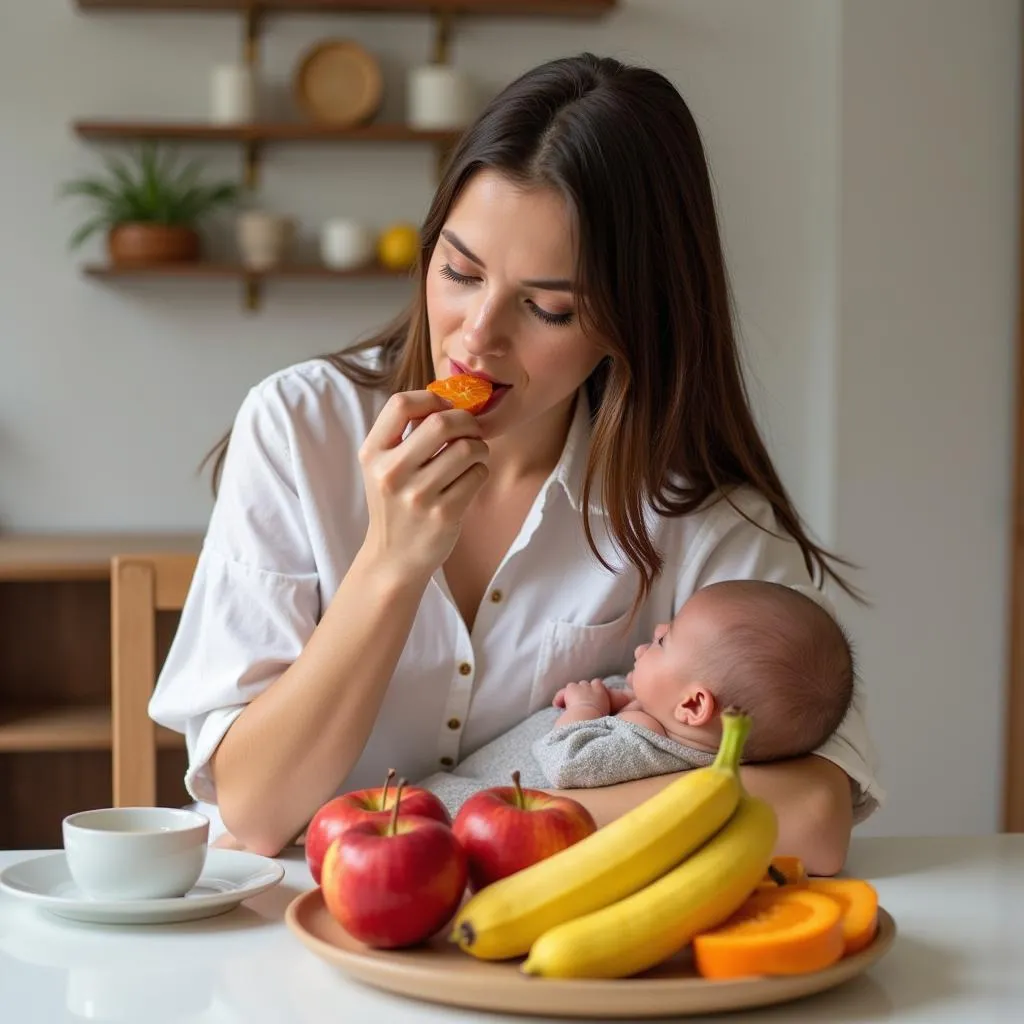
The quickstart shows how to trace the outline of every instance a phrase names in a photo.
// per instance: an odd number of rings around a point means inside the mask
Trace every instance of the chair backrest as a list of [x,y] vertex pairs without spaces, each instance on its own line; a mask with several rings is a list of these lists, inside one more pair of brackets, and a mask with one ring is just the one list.
[[154,806],[157,799],[157,729],[148,714],[148,705],[158,676],[156,614],[160,611],[181,611],[198,561],[195,554],[151,554],[114,556],[111,566],[112,688],[112,769],[114,806]]

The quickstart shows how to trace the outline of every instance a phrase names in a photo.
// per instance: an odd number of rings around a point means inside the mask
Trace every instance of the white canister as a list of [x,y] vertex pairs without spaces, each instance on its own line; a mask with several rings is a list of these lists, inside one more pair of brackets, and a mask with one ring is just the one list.
[[250,69],[243,65],[222,65],[214,68],[211,73],[211,120],[215,123],[226,124],[251,122],[255,115],[255,91],[253,75]]
[[256,271],[268,270],[285,262],[294,237],[296,225],[293,218],[259,210],[242,212],[237,219],[237,242],[242,263],[246,268]]
[[410,126],[421,129],[442,130],[464,128],[474,119],[476,107],[473,84],[463,72],[448,65],[432,64],[414,68],[409,71],[407,79],[407,115]]
[[325,266],[339,270],[355,269],[371,262],[375,254],[375,235],[367,226],[348,218],[338,217],[326,221],[321,229],[320,242],[321,258]]

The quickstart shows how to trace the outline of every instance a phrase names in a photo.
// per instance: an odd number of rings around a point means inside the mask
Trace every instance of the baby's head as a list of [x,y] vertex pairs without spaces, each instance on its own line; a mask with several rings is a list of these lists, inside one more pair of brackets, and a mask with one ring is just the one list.
[[744,749],[744,761],[766,761],[802,755],[815,749],[836,730],[847,713],[854,691],[853,657],[848,640],[837,622],[813,599],[787,586],[761,581],[726,581],[703,588],[690,598],[669,625],[656,627],[653,643],[637,648],[631,685],[644,710],[660,721],[670,735],[685,743],[715,748],[721,733],[720,712],[732,705],[751,715],[752,729]]

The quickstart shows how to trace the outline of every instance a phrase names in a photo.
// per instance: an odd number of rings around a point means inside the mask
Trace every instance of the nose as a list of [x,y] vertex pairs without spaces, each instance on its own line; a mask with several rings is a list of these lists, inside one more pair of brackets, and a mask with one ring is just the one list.
[[507,347],[508,339],[502,323],[502,304],[492,295],[482,289],[479,298],[468,306],[463,324],[463,343],[467,354],[481,356],[498,354]]
[[649,642],[637,646],[634,651],[634,660],[639,660],[650,646]]

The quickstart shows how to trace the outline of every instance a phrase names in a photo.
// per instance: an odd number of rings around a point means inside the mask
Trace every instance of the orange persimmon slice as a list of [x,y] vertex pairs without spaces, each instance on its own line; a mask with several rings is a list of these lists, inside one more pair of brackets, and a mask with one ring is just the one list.
[[841,909],[837,901],[804,888],[780,888],[755,892],[733,915],[717,927],[694,937],[692,944],[696,968],[702,977],[716,980],[763,975],[789,975],[813,972],[827,967],[841,959],[844,949]]
[[493,388],[491,382],[485,379],[468,374],[457,374],[445,379],[433,381],[426,386],[428,390],[451,402],[455,408],[465,409],[474,414],[482,410],[491,397]]
[[878,919],[878,897],[875,888],[864,880],[844,878],[812,878],[808,883],[809,890],[836,900],[841,909],[844,941],[844,955],[851,955],[869,946],[876,935]]
[[777,856],[772,858],[768,873],[758,886],[757,890],[775,890],[784,885],[799,886],[805,886],[809,880],[801,858],[793,856]]

